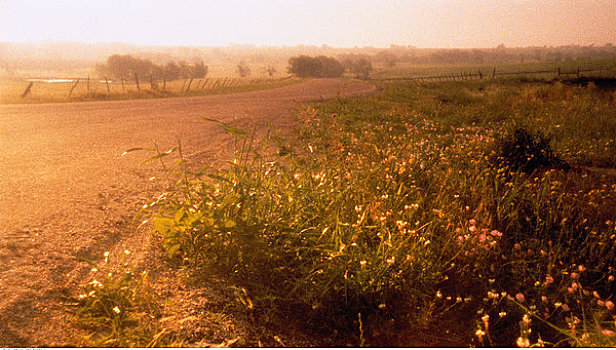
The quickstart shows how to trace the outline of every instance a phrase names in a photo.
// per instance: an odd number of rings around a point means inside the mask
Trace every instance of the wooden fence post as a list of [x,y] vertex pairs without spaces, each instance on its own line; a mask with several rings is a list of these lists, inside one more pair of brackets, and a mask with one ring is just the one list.
[[32,83],[31,81],[25,90],[21,95],[21,97],[22,99],[26,97],[30,92],[33,85],[33,81]]
[[108,94],[110,94],[110,90],[109,81],[107,77],[105,77],[106,85]]
[[187,80],[185,77],[181,90],[181,92],[183,92],[185,88],[187,81]]
[[492,79],[494,79],[496,75],[496,67],[494,67],[492,74]]
[[481,70],[478,71],[478,72],[480,80],[484,79],[483,78],[483,76]]
[[191,85],[193,81],[193,78],[191,77],[189,82],[186,88],[186,91],[184,92],[189,92]]
[[557,72],[558,78],[560,78],[561,73],[561,69],[562,68],[558,67]]
[[137,73],[134,73],[134,76],[137,88],[140,93],[140,88],[139,81]]
[[69,98],[69,101],[72,95],[72,93],[74,89],[78,84],[80,80],[80,78],[78,78],[75,83],[71,88],[69,92],[68,100]]

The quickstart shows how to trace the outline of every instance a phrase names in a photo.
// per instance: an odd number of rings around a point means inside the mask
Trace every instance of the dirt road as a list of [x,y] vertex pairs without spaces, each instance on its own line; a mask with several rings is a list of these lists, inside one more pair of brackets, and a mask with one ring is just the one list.
[[153,168],[140,165],[146,154],[121,155],[127,148],[152,146],[155,142],[164,150],[174,146],[179,136],[188,155],[198,156],[207,161],[226,151],[225,135],[215,126],[200,119],[205,116],[244,125],[266,121],[279,128],[293,125],[294,109],[300,101],[370,93],[375,90],[373,86],[357,82],[346,82],[330,79],[320,79],[272,90],[231,95],[127,101],[0,106],[0,346],[49,346],[66,344],[71,331],[60,303],[63,297],[75,293],[75,288],[83,282],[89,270],[77,257],[84,257],[99,260],[103,252],[119,248],[134,251],[144,250],[148,243],[146,238],[133,236],[124,229],[133,214],[148,197],[158,189],[159,182],[149,180],[156,172]]

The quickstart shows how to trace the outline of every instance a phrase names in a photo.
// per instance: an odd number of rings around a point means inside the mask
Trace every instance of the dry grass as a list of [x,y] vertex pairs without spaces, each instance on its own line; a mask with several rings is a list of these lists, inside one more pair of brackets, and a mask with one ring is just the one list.
[[[177,80],[166,82],[158,81],[154,87],[149,80],[139,80],[139,88],[133,79],[129,82],[113,81],[108,84],[103,80],[91,78],[88,85],[87,79],[81,79],[76,86],[74,81],[47,82],[43,81],[34,81],[29,94],[23,98],[21,96],[30,83],[27,79],[5,78],[0,79],[0,104],[54,103],[65,102],[101,100],[119,100],[187,96],[193,96],[234,93],[275,88],[299,82],[303,80],[289,77],[275,79],[263,78],[216,78],[194,79],[191,84],[190,79]],[[74,85],[73,94],[69,94]]]

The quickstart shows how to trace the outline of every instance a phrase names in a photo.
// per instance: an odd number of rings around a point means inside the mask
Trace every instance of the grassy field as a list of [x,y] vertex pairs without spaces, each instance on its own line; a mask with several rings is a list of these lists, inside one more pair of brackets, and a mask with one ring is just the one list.
[[54,81],[50,82],[44,81],[34,81],[29,93],[23,98],[22,95],[30,84],[29,80],[23,79],[0,78],[0,104],[37,103],[52,103],[78,101],[113,100],[143,99],[167,97],[194,96],[235,93],[274,88],[300,82],[301,79],[289,77],[276,79],[258,78],[253,79],[247,78],[243,79],[237,78],[218,78],[194,79],[191,84],[189,80],[177,80],[166,82],[157,82],[154,88],[149,81],[140,81],[138,88],[134,80],[125,83],[114,81],[107,84],[106,80],[92,79],[88,84],[87,79],[82,79],[75,85],[76,81]]
[[600,71],[582,73],[586,76],[616,76],[616,59],[594,59],[590,60],[582,60],[559,62],[529,63],[507,64],[473,65],[461,66],[457,64],[447,65],[419,65],[400,63],[392,68],[383,67],[375,72],[374,76],[377,78],[398,78],[402,77],[409,78],[421,76],[459,75],[462,73],[468,73],[477,74],[481,71],[484,77],[490,77],[495,69],[497,74],[507,74],[515,72],[525,72],[548,71],[554,72],[547,74],[528,74],[527,76],[536,78],[553,79],[558,77],[556,73],[559,67],[563,73],[569,73],[576,72],[578,68],[585,70],[603,70]]
[[[384,84],[381,92],[370,97],[347,98],[307,105],[301,114],[301,137],[291,143],[271,140],[266,144],[254,140],[251,133],[221,125],[237,136],[236,155],[229,165],[212,173],[193,173],[176,166],[177,185],[147,209],[169,259],[181,265],[196,284],[213,274],[242,288],[237,300],[256,324],[274,327],[293,325],[320,346],[544,346],[615,346],[616,171],[616,90],[593,85],[581,86],[552,81],[507,79],[475,82],[399,83]],[[94,303],[101,294],[87,290],[82,299],[81,320],[87,324],[120,324],[102,338],[114,344],[179,344],[170,331],[160,333],[156,313],[145,323],[117,323],[121,314],[113,311],[119,301]],[[137,292],[135,299],[123,298],[123,308],[143,311],[143,305],[162,303]],[[141,287],[141,280],[123,279],[126,291]],[[92,310],[93,304],[106,305],[103,322]],[[138,334],[136,342],[120,342],[126,334]]]

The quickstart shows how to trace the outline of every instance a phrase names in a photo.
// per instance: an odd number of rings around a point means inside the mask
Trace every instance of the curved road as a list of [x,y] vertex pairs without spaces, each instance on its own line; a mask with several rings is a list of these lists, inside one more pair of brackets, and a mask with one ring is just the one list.
[[372,85],[331,79],[320,79],[270,90],[230,95],[125,101],[0,106],[0,247],[0,346],[45,346],[62,345],[69,337],[65,314],[60,306],[64,296],[75,294],[75,287],[83,282],[89,270],[75,258],[82,257],[100,260],[101,254],[117,246],[134,250],[145,244],[142,237],[132,237],[125,231],[130,217],[160,186],[163,180],[151,180],[152,175],[160,175],[153,166],[140,165],[146,154],[137,152],[121,157],[123,151],[135,147],[150,147],[156,142],[163,151],[177,144],[175,139],[180,137],[186,154],[207,162],[228,151],[228,137],[213,124],[201,121],[204,116],[245,126],[269,123],[274,129],[293,126],[295,109],[300,101],[372,93],[375,89]]

